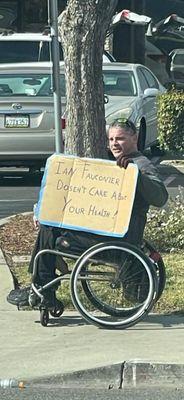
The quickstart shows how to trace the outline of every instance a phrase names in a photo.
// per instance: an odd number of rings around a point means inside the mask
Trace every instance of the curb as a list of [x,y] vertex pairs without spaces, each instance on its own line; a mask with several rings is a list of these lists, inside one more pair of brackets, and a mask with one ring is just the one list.
[[0,226],[6,225],[5,224],[10,222],[12,218],[22,215],[24,216],[32,214],[34,212],[22,212],[24,213],[20,213],[9,216],[5,218],[0,219]]
[[9,304],[6,300],[7,295],[11,289],[12,290],[14,288],[14,284],[13,277],[8,266],[2,251],[0,247],[0,281],[3,282],[3,287],[1,287],[0,296],[0,311],[5,311],[12,310],[12,305]]
[[60,388],[75,388],[79,389],[83,388],[92,389],[118,389],[142,387],[144,386],[149,387],[171,386],[184,387],[184,365],[180,364],[167,364],[139,361],[133,360],[131,361],[124,361],[124,362],[107,366],[64,374],[57,376],[53,376],[43,379],[35,379],[28,382],[29,387],[43,386],[56,387],[58,384]]
[[131,361],[126,363],[125,363],[122,382],[123,382],[123,388],[141,386],[154,386],[158,385],[161,386],[168,385],[184,387],[184,364],[165,364],[148,362],[140,361]]
[[67,373],[60,375],[52,376],[44,378],[30,380],[28,383],[29,387],[34,386],[34,387],[39,386],[45,386],[49,384],[49,387],[59,385],[60,388],[75,388],[79,389],[84,388],[88,388],[98,389],[96,388],[105,389],[121,389],[122,363],[112,365],[84,370]]

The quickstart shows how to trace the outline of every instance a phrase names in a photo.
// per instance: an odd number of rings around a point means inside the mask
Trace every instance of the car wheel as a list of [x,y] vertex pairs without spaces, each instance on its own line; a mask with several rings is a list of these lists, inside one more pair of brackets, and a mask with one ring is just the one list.
[[138,151],[139,149],[142,153],[143,152],[145,148],[146,132],[146,127],[144,122],[141,122],[139,130],[138,143]]

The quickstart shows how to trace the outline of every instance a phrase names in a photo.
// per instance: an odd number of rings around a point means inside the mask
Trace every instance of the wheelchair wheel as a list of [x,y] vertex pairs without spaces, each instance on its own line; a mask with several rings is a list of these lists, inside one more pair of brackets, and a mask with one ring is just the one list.
[[156,270],[157,277],[158,281],[158,290],[157,295],[155,301],[158,301],[160,298],[162,294],[165,287],[166,281],[166,274],[165,265],[160,253],[156,250],[154,246],[147,240],[144,240],[143,248],[143,252],[148,255],[148,256],[152,261]]
[[[124,291],[126,298],[130,296],[130,292],[132,296],[134,291],[134,298],[136,295],[136,290],[139,291],[139,301],[141,300],[141,296],[145,296],[148,289],[148,281],[146,277],[144,272],[138,263],[133,257],[131,260],[129,255],[129,262],[126,255],[126,264],[128,261],[128,274],[130,275],[125,277],[130,282],[127,284],[122,282]],[[131,307],[114,307],[109,304],[107,304],[98,297],[94,291],[90,280],[82,280],[81,283],[83,289],[90,302],[101,311],[106,313],[112,316],[126,317],[135,314],[135,311],[140,308],[140,304],[136,304],[130,308]],[[154,298],[157,299],[157,293]],[[111,252],[111,260],[112,258],[112,250]],[[136,269],[136,276],[135,273],[135,267]],[[117,259],[117,254],[116,257]],[[83,271],[84,271],[84,266]]]
[[40,309],[40,322],[42,326],[46,327],[49,321],[49,311],[46,309]]
[[55,302],[56,303],[54,309],[52,310],[50,310],[50,315],[53,317],[58,318],[63,314],[64,310],[64,305],[61,301],[60,302],[57,298]]
[[115,328],[126,328],[140,321],[148,312],[154,303],[157,292],[157,277],[152,262],[142,251],[131,245],[114,241],[112,242],[99,244],[92,247],[84,253],[77,261],[71,275],[71,294],[72,300],[75,306],[86,320],[98,326],[110,329]]

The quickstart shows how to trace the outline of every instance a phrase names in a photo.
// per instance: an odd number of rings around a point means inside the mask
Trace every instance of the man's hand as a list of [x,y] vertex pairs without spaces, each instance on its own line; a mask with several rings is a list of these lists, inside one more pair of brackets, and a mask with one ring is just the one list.
[[38,230],[40,226],[38,219],[37,219],[35,214],[36,212],[37,204],[38,203],[34,204],[33,209],[33,223],[36,230]]
[[40,225],[39,221],[37,220],[35,216],[33,216],[33,221],[34,227],[37,231],[39,229]]
[[126,169],[129,163],[133,163],[133,160],[127,156],[121,155],[117,158],[117,164],[120,168],[124,168]]

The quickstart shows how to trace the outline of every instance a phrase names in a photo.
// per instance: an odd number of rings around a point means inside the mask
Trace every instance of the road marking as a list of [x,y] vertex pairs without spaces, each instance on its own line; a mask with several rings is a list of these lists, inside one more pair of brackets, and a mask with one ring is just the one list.
[[11,199],[3,199],[5,200],[0,200],[0,202],[31,202],[36,200],[34,199],[15,199],[17,200]]
[[170,176],[164,180],[164,184],[167,186],[168,185],[174,180],[175,180],[176,176],[174,175],[172,175]]

